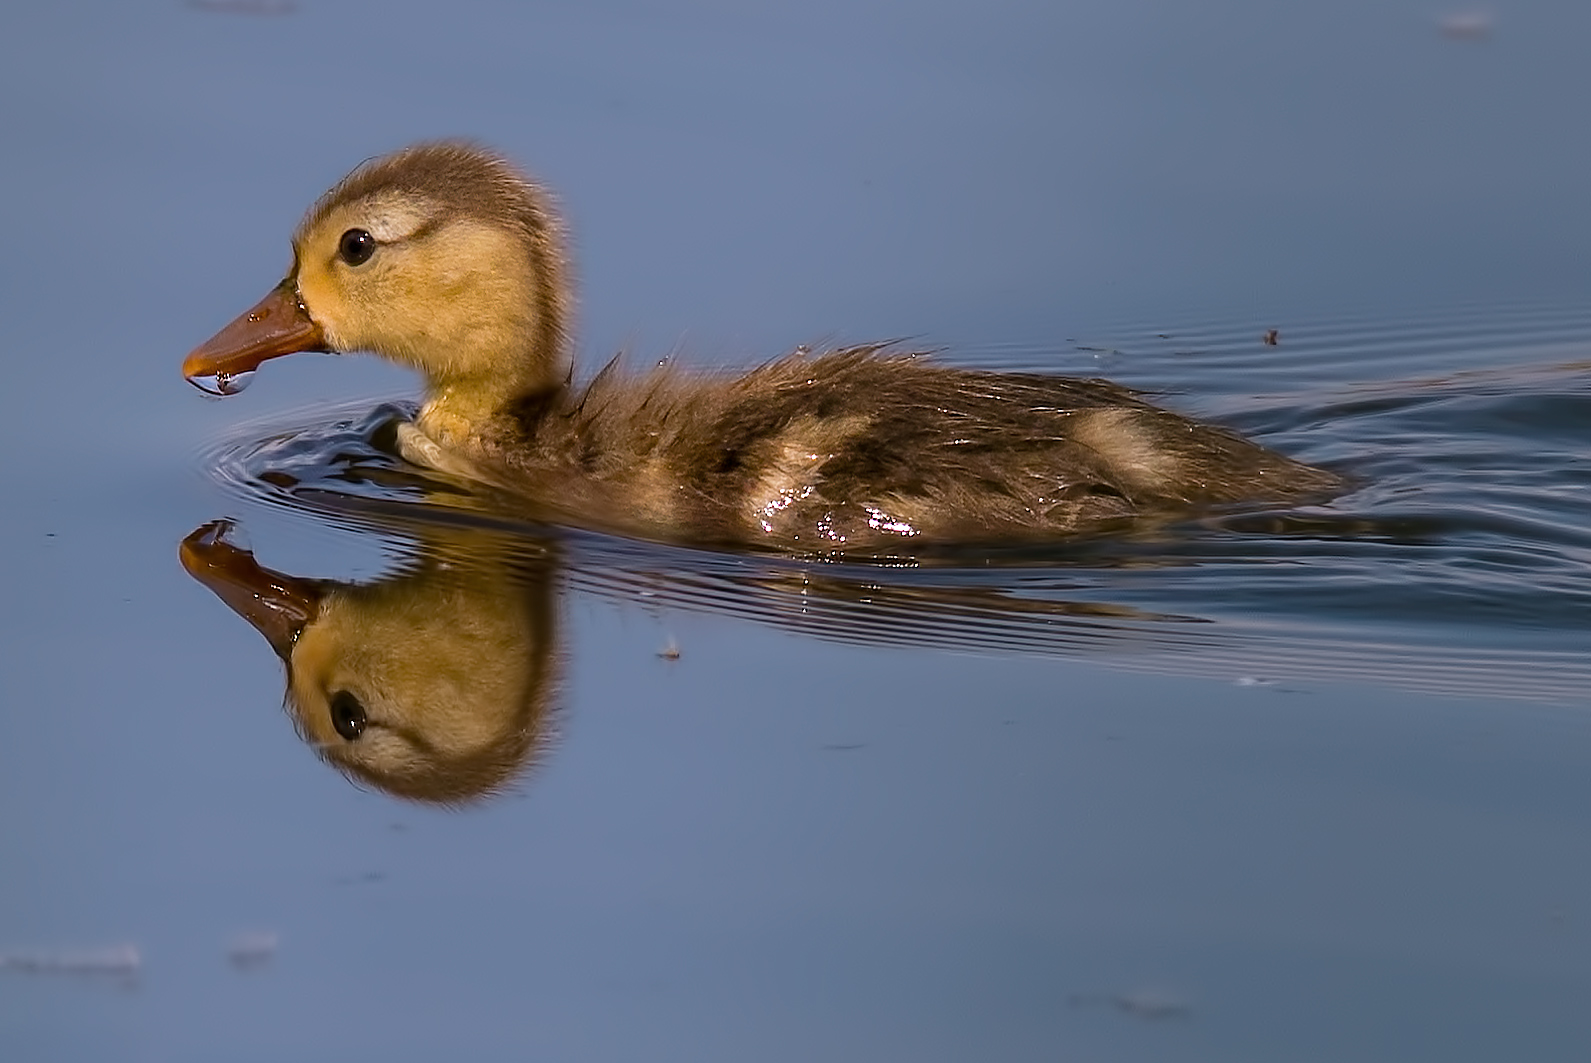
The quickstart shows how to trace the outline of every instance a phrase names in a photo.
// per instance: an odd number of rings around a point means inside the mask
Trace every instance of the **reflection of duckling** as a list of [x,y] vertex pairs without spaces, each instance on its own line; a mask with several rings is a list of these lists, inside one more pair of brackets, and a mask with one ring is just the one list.
[[500,157],[471,146],[442,142],[412,147],[359,167],[311,208],[294,237],[295,265],[277,290],[187,357],[184,374],[220,386],[275,356],[306,350],[370,350],[425,374],[426,400],[402,447],[411,459],[509,487],[584,523],[673,540],[761,544],[796,550],[888,549],[906,544],[1063,536],[1100,530],[1128,518],[1230,503],[1293,503],[1326,497],[1343,486],[1335,474],[1300,464],[1228,432],[1154,407],[1123,387],[1105,381],[959,370],[871,347],[785,357],[739,377],[688,377],[668,367],[626,380],[611,365],[584,388],[571,387],[566,338],[568,300],[559,228],[543,193]]
[[302,734],[326,759],[356,779],[401,796],[453,803],[489,794],[511,779],[543,740],[554,672],[556,628],[550,562],[537,566],[523,561],[523,543],[511,564],[478,533],[454,533],[464,540],[410,569],[364,586],[304,580],[260,567],[251,554],[224,541],[227,524],[220,522],[196,530],[180,546],[183,566],[262,633],[287,665],[287,700]]

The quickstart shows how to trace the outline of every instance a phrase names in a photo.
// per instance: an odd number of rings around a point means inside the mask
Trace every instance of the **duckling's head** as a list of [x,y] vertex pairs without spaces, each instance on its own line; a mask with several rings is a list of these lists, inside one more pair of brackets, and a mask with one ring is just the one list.
[[569,310],[560,227],[546,194],[501,156],[465,142],[421,143],[361,165],[313,204],[293,236],[294,263],[287,277],[265,299],[187,357],[182,372],[198,386],[214,380],[225,393],[230,381],[270,358],[300,351],[370,351],[419,370],[427,380],[426,413],[444,438],[516,397],[562,386],[569,377],[566,329]]
[[363,585],[306,580],[259,566],[250,553],[225,541],[229,525],[220,521],[197,530],[182,543],[181,558],[187,570],[260,631],[287,666],[286,702],[305,741],[325,760],[355,780],[401,797],[456,805],[493,794],[515,777],[545,742],[556,667],[556,624],[550,572],[546,563],[470,562],[418,565]]

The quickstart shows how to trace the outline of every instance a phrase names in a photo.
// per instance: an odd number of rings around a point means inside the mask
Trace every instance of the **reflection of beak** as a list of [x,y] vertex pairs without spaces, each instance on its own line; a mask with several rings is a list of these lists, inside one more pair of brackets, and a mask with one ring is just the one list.
[[294,278],[290,276],[256,305],[188,355],[183,364],[183,376],[199,387],[199,378],[234,377],[254,370],[265,360],[293,353],[326,349],[326,342],[320,326],[313,321],[299,299]]
[[259,566],[251,553],[223,541],[231,521],[212,521],[193,532],[182,542],[178,553],[186,571],[261,632],[279,656],[288,661],[300,632],[318,613],[322,592],[315,582],[292,577]]

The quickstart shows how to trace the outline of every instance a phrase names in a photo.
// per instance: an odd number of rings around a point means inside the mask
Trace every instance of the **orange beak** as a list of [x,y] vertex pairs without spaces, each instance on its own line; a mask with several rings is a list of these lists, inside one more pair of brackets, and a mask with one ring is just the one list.
[[318,582],[293,577],[259,566],[250,552],[234,546],[223,539],[232,526],[231,521],[213,521],[192,532],[180,545],[179,556],[186,571],[261,632],[279,656],[288,661],[299,634],[317,615],[323,594]]
[[244,374],[252,372],[265,360],[294,353],[326,350],[326,342],[320,326],[312,320],[298,297],[295,279],[290,276],[248,312],[239,317],[187,356],[182,367],[184,377],[202,390],[225,395],[241,389],[232,383]]

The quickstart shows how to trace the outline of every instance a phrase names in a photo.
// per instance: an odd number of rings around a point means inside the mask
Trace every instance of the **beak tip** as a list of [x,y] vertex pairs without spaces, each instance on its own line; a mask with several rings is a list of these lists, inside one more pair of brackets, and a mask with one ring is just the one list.
[[233,526],[233,522],[227,518],[208,522],[185,537],[179,545],[179,560],[189,574],[197,577],[210,570],[216,559],[229,551],[233,553],[247,553],[226,540],[226,536]]
[[179,546],[179,559],[185,570],[261,633],[280,657],[289,658],[299,632],[316,617],[321,594],[314,581],[297,579],[259,566],[250,550],[228,541],[233,525],[230,519],[209,522],[188,535]]
[[[265,360],[298,352],[324,349],[325,340],[320,326],[311,318],[296,296],[296,289],[284,282],[253,307],[187,355],[182,364],[183,377],[200,389],[215,394],[231,394],[241,389],[241,381]],[[213,389],[208,385],[212,380],[218,385]]]

